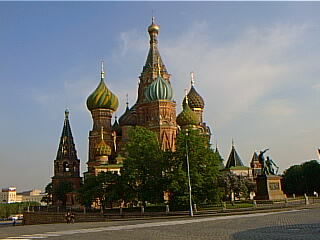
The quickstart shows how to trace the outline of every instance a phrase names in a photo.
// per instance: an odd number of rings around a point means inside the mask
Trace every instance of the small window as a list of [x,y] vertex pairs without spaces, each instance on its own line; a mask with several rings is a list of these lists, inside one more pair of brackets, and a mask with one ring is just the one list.
[[69,172],[70,171],[69,164],[66,162],[63,163],[63,168],[64,172]]

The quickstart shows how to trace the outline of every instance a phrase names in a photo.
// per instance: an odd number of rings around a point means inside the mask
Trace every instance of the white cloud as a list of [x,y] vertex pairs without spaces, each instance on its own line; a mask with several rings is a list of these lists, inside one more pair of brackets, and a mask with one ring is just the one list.
[[142,38],[141,33],[134,29],[125,32],[121,32],[119,41],[120,45],[115,54],[116,55],[118,55],[120,51],[120,56],[123,57],[131,54],[138,51],[138,52],[145,51],[147,43],[147,39],[145,35]]
[[312,89],[320,89],[320,83],[315,83],[317,84],[312,85]]
[[188,84],[189,79],[188,75],[190,71],[195,71],[196,77],[196,87],[202,95],[211,111],[214,107],[215,112],[219,114],[210,119],[218,127],[223,127],[231,120],[237,117],[238,114],[248,111],[256,104],[258,100],[266,96],[272,90],[289,81],[288,74],[294,71],[287,56],[295,47],[297,43],[301,41],[306,26],[294,25],[278,25],[270,26],[264,29],[252,27],[243,31],[241,35],[236,37],[233,41],[229,41],[224,43],[215,43],[211,38],[210,34],[215,34],[206,23],[196,23],[184,34],[177,39],[168,40],[162,44],[161,50],[169,67],[173,74],[173,84],[175,88],[178,101],[182,100],[183,90]]
[[272,100],[268,103],[266,105],[262,112],[266,117],[270,118],[289,117],[295,115],[297,112],[297,110],[292,106],[290,104],[287,100],[281,99],[275,99],[273,100]]

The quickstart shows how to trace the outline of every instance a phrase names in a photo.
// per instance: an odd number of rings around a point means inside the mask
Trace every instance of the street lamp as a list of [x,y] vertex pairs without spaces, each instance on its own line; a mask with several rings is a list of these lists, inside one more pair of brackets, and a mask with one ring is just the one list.
[[192,217],[193,216],[192,201],[191,184],[190,177],[189,157],[188,156],[188,146],[187,142],[188,134],[188,129],[186,129],[186,157],[187,169],[188,181],[189,197],[189,205],[190,203],[189,210],[189,215]]

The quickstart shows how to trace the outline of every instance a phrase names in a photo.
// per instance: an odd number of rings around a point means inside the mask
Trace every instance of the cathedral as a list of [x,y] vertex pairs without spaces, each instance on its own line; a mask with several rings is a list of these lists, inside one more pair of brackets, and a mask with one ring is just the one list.
[[[129,136],[130,129],[136,126],[142,126],[152,131],[157,135],[160,146],[163,151],[175,151],[176,135],[179,130],[191,128],[200,130],[203,135],[207,137],[209,143],[211,134],[210,129],[205,123],[203,119],[203,113],[205,104],[203,99],[196,90],[194,84],[194,74],[191,72],[191,86],[182,102],[183,109],[177,116],[173,89],[171,85],[170,76],[158,49],[158,37],[160,29],[159,25],[155,24],[153,17],[152,23],[148,28],[150,42],[148,55],[139,78],[138,92],[136,102],[130,107],[127,101],[126,109],[122,116],[118,119],[113,116],[119,105],[118,97],[107,86],[108,79],[105,79],[103,63],[102,62],[100,80],[97,87],[86,100],[87,107],[91,114],[92,120],[92,128],[89,132],[89,143],[87,169],[83,177],[90,175],[97,175],[101,172],[111,171],[120,174],[124,157],[124,148]],[[68,117],[69,113],[66,110],[64,125],[56,159],[54,162],[54,175],[52,179],[53,190],[58,188],[62,181],[68,181],[72,183],[74,189],[79,188],[81,181],[79,166],[80,161],[77,157]],[[67,204],[72,205],[73,198],[71,195],[67,200]],[[54,195],[52,204],[57,205],[57,200]],[[115,119],[113,123],[111,119]]]

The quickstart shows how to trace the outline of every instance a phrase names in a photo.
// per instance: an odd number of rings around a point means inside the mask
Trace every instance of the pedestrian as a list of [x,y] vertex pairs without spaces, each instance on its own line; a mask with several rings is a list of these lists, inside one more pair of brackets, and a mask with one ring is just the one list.
[[65,215],[66,221],[68,225],[71,221],[71,216],[70,212],[67,212]]

